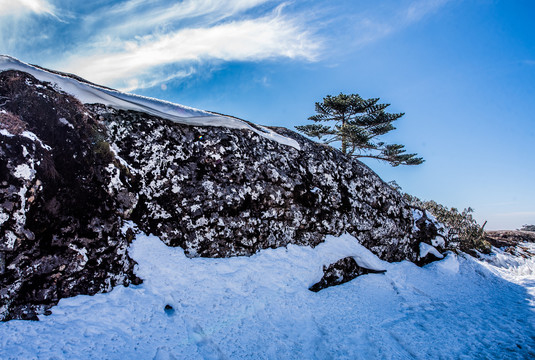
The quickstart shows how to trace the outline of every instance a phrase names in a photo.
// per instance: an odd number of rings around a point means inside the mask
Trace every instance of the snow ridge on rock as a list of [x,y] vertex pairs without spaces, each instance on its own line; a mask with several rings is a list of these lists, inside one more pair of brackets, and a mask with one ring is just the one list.
[[27,73],[42,81],[54,84],[61,90],[73,96],[83,103],[96,103],[114,107],[118,109],[139,111],[173,121],[177,123],[190,125],[226,127],[236,129],[247,129],[276,142],[299,149],[298,143],[291,139],[282,136],[264,127],[252,124],[237,118],[213,113],[161,100],[121,92],[89,83],[80,81],[79,78],[64,76],[22,62],[14,58],[4,55],[0,55],[0,71],[15,70]]

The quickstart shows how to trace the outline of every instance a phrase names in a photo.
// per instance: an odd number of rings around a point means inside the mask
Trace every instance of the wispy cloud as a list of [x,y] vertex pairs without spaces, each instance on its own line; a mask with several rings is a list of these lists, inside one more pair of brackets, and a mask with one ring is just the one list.
[[[92,28],[98,24],[105,23],[104,33],[119,36],[143,35],[149,32],[153,32],[157,29],[164,29],[189,26],[207,26],[222,20],[232,18],[237,15],[266,3],[273,2],[273,0],[187,0],[171,3],[167,1],[157,0],[149,1],[132,0],[100,9],[84,19],[85,25]],[[119,17],[122,21],[116,22]]]
[[391,34],[401,30],[413,24],[422,20],[428,16],[438,11],[447,4],[456,0],[413,0],[409,1],[402,1],[395,6],[394,10],[386,13],[383,11],[378,11],[375,13],[364,15],[356,21],[355,26],[356,39],[355,42],[357,46],[362,46],[379,40]]
[[46,14],[56,16],[54,7],[46,0],[0,0],[0,17],[15,16],[25,15],[32,13],[41,15],[42,14]]
[[[140,36],[135,33],[125,34],[126,29],[140,31],[139,27],[129,27],[130,20],[107,28],[90,43],[81,47],[61,65],[63,69],[77,73],[95,82],[118,87],[124,90],[153,86],[162,81],[189,76],[195,72],[193,65],[213,61],[256,61],[277,58],[300,59],[311,62],[316,58],[320,43],[297,19],[283,15],[283,7],[278,7],[266,14],[236,19],[220,20],[267,2],[266,0],[246,1],[242,0],[226,1],[232,5],[225,9],[218,1],[185,1],[180,9],[173,5],[166,12],[161,10],[152,10],[151,15],[144,26],[150,27],[150,23],[160,23],[164,19],[188,19],[192,16],[202,16],[204,20],[195,22],[194,26],[152,31],[148,34]],[[131,1],[111,10],[117,12],[133,11],[140,4],[136,1]],[[178,70],[171,65],[178,65],[183,68]],[[128,35],[127,40],[122,39]]]
[[0,53],[12,54],[20,50],[23,52],[27,49],[35,47],[35,44],[48,39],[48,35],[43,23],[48,21],[56,23],[62,23],[57,10],[48,0],[0,0]]
[[[353,52],[357,48],[377,41],[427,17],[443,8],[449,2],[461,0],[392,0],[385,2],[371,1],[358,12],[343,12],[345,3],[313,1],[304,3],[279,0],[125,0],[110,4],[101,0],[85,7],[77,4],[66,9],[53,7],[61,0],[0,0],[0,52],[22,52],[18,49],[40,49],[48,54],[48,58],[40,61],[46,66],[79,74],[95,82],[125,90],[156,86],[162,82],[188,77],[218,68],[225,62],[236,61],[256,62],[272,59],[296,59],[307,62],[318,60],[336,61],[337,54],[344,51]],[[69,23],[57,22],[59,12]]]
[[410,4],[406,12],[405,17],[406,21],[410,23],[415,22],[420,20],[426,16],[435,12],[451,1],[452,0],[418,0]]

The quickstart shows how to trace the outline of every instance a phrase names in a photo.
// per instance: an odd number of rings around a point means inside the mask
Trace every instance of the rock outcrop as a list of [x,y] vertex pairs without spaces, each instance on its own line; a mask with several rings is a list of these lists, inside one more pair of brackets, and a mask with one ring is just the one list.
[[274,132],[299,142],[300,149],[270,140],[260,127],[254,131],[235,128],[185,125],[142,112],[122,110],[100,104],[84,104],[51,84],[19,71],[2,71],[0,79],[0,319],[26,318],[33,319],[63,297],[107,291],[117,284],[138,283],[127,248],[133,234],[125,225],[126,220],[133,221],[143,232],[157,234],[168,246],[181,246],[188,256],[221,257],[252,254],[261,249],[284,246],[290,243],[315,246],[324,240],[325,235],[351,234],[380,258],[389,261],[419,261],[419,243],[433,241],[415,223],[412,210],[399,195],[365,165],[329,147],[315,143],[287,129],[273,128]]
[[347,232],[355,236],[367,247],[383,259],[389,261],[416,260],[411,209],[402,201],[399,195],[363,164],[343,155],[337,150],[311,141],[293,132],[280,128],[275,130],[298,141],[301,147],[300,151],[262,137],[250,131],[215,127],[199,127],[182,125],[141,113],[122,111],[100,106],[87,106],[98,114],[108,130],[108,140],[133,175],[132,188],[140,196],[131,218],[144,232],[158,234],[169,246],[181,246],[189,256],[220,257],[252,254],[260,249],[284,246],[290,243],[316,246],[327,234],[338,235]]
[[1,72],[0,77],[0,99],[3,99],[0,113],[0,319],[36,319],[36,315],[63,298],[81,294],[90,294],[110,290],[113,286],[138,281],[133,273],[133,262],[127,255],[128,237],[121,232],[122,220],[134,205],[118,178],[127,176],[115,162],[114,158],[102,141],[107,130],[74,98],[59,92],[49,84],[42,83],[27,74],[18,72]]
[[485,231],[485,240],[489,242],[493,246],[511,254],[515,256],[527,258],[535,256],[525,245],[524,243],[535,243],[535,232],[531,231],[513,230],[497,230],[493,231]]

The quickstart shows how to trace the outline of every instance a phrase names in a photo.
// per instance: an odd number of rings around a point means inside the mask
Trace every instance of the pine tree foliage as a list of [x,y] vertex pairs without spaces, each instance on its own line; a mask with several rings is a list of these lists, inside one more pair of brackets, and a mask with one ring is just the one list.
[[[375,139],[395,129],[391,123],[402,117],[404,113],[389,113],[385,111],[389,104],[379,104],[379,98],[363,99],[357,94],[340,94],[336,96],[327,95],[322,102],[316,102],[315,109],[317,114],[308,118],[315,123],[296,127],[299,132],[311,137],[315,137],[328,144],[341,143],[341,150],[344,154],[361,158],[366,157],[386,161],[393,166],[404,165],[417,165],[423,163],[423,159],[415,154],[406,153],[403,145],[397,144],[386,144]],[[325,125],[321,123],[330,123],[334,125]]]

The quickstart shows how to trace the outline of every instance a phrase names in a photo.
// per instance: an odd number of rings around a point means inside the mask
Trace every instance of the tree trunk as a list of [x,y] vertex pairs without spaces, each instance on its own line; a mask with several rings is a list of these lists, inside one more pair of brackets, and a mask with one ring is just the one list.
[[342,141],[341,150],[344,155],[347,155],[347,146],[346,137],[344,133],[344,131],[346,121],[344,116],[342,119],[342,124],[341,129],[342,133],[341,140]]

